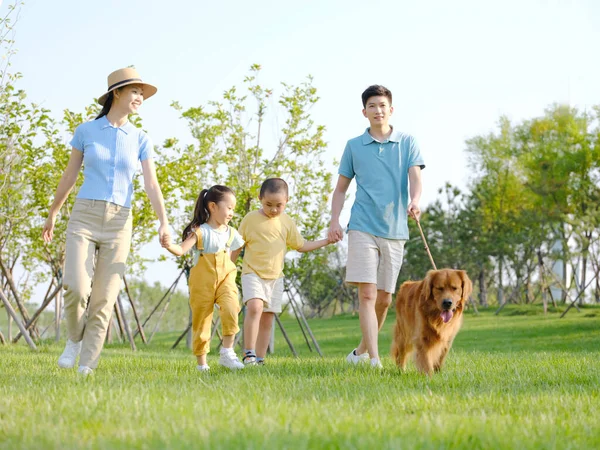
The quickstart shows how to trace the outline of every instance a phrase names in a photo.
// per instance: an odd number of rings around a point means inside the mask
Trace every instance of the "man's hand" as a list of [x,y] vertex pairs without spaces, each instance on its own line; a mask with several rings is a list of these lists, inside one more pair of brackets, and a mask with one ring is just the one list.
[[332,221],[329,228],[328,237],[329,242],[332,243],[338,242],[342,240],[343,238],[343,230],[338,221],[334,222]]
[[408,207],[407,211],[408,215],[417,221],[419,221],[421,215],[421,211],[419,208],[418,204],[411,202]]

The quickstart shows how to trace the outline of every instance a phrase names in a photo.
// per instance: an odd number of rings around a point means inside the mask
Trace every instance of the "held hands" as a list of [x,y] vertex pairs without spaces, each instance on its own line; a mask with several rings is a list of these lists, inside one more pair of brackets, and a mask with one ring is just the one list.
[[47,243],[51,242],[53,238],[53,231],[56,219],[56,215],[49,213],[48,217],[44,225],[42,235],[43,240]]
[[343,230],[339,223],[340,222],[334,222],[332,221],[330,226],[329,228],[328,237],[328,241],[330,244],[340,242],[343,238]]
[[166,224],[161,224],[158,230],[159,238],[162,247],[164,248],[168,248],[171,244],[171,237],[169,229],[169,226]]
[[418,208],[418,204],[411,202],[408,207],[407,211],[408,215],[414,219],[414,220],[419,221],[421,215],[421,211],[419,207]]

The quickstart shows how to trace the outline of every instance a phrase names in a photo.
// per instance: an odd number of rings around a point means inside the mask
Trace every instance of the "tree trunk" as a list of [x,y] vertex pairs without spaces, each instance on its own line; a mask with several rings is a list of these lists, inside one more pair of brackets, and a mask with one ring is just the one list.
[[497,299],[499,307],[500,306],[504,304],[503,278],[503,265],[502,256],[499,260],[498,267],[498,288],[497,293],[498,299]]
[[547,293],[545,279],[545,275],[543,261],[541,251],[538,250],[537,254],[538,256],[538,260],[539,274],[540,280],[539,280],[542,299],[544,314],[547,314]]
[[563,250],[563,257],[561,261],[563,266],[562,273],[562,283],[565,288],[562,292],[562,302],[566,304],[568,295],[568,293],[566,289],[568,281],[567,276],[567,262],[566,257],[568,254],[568,243],[564,233],[564,227],[561,228],[562,232],[563,240],[562,246]]
[[[579,285],[583,290],[586,285],[587,258],[587,257],[584,252],[584,254],[582,258],[582,265],[580,281]],[[582,306],[585,302],[585,292],[583,292],[578,301],[580,306]]]
[[531,280],[531,274],[528,270],[528,274],[526,280],[526,303],[529,304],[533,303],[534,299],[533,290]]
[[487,291],[487,287],[485,279],[485,270],[482,265],[481,267],[480,265],[479,277],[478,275],[479,287],[479,297],[480,305],[485,308],[489,307],[488,306]]

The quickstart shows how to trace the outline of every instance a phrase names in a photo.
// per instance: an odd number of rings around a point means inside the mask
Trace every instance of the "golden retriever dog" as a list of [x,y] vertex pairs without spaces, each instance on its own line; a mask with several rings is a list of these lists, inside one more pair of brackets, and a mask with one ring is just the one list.
[[441,369],[452,343],[462,324],[464,306],[472,291],[472,283],[464,270],[441,269],[429,271],[423,281],[407,281],[401,285],[396,298],[396,322],[393,333],[392,356],[398,366],[404,370],[409,356],[414,349],[416,366],[422,372],[430,376]]

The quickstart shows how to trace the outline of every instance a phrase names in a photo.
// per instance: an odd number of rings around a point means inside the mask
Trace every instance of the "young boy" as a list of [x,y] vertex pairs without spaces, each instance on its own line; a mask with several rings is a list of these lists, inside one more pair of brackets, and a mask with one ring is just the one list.
[[[288,185],[282,178],[271,178],[262,183],[259,198],[262,206],[260,210],[248,213],[243,219],[238,230],[246,244],[242,272],[242,281],[243,301],[246,306],[246,313],[244,323],[244,342],[245,350],[243,360],[245,365],[263,364],[270,340],[275,312],[280,314],[284,287],[283,276],[284,258],[288,247],[301,252],[307,252],[315,250],[335,241],[327,239],[305,242],[292,219],[284,213],[288,198]],[[242,249],[231,253],[234,260]]]
[[[408,237],[407,214],[416,219],[420,216],[419,203],[422,189],[421,180],[421,171],[425,166],[418,146],[413,137],[396,130],[388,122],[393,112],[391,91],[382,86],[374,85],[367,88],[362,94],[363,114],[369,121],[370,126],[364,134],[348,141],[340,163],[338,181],[333,195],[329,240],[342,239],[343,231],[339,221],[347,190],[352,180],[356,176],[357,190],[348,227],[348,258],[346,272],[346,283],[358,285],[359,305],[359,316],[362,338],[360,344],[346,358],[349,363],[356,364],[370,361],[372,367],[382,368],[378,351],[378,332],[383,326],[403,259],[404,244]],[[408,185],[410,181],[410,203],[408,203]]]

